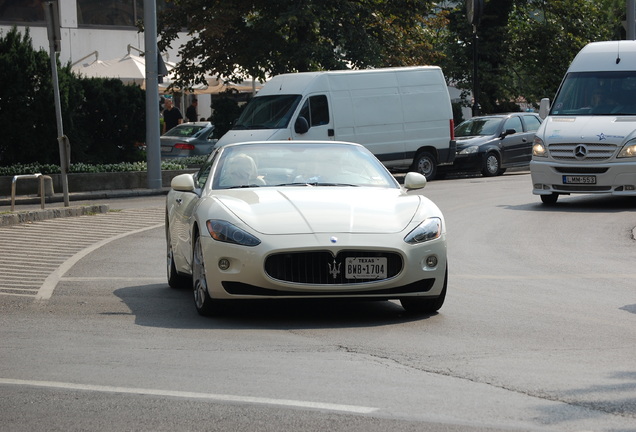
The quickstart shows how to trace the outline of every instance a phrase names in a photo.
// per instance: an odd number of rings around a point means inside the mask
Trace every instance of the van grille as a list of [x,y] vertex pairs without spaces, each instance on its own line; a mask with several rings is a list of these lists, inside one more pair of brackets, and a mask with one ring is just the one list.
[[[340,252],[334,257],[330,251],[315,251],[273,254],[265,259],[265,272],[274,279],[287,282],[322,285],[355,284],[374,281],[378,279],[346,279],[344,267],[346,257],[387,257],[387,275],[386,279],[390,279],[399,274],[403,266],[402,258],[398,253],[379,251],[344,250]],[[330,271],[334,264],[341,264],[341,270],[335,277]]]
[[[552,157],[557,160],[572,161],[579,161],[584,160],[590,162],[596,162],[605,161],[611,158],[615,153],[618,145],[607,143],[556,143],[549,145],[549,151]],[[583,145],[587,151],[587,156],[578,158],[575,154],[577,147]]]

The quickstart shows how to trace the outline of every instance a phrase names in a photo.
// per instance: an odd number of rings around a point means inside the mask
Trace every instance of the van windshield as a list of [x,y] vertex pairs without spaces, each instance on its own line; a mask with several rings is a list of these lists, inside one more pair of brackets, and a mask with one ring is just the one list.
[[636,115],[636,71],[620,71],[616,72],[579,72],[567,74],[558,92],[551,110],[551,115]]
[[287,127],[294,112],[301,99],[301,95],[274,95],[253,98],[246,106],[233,129],[279,129]]

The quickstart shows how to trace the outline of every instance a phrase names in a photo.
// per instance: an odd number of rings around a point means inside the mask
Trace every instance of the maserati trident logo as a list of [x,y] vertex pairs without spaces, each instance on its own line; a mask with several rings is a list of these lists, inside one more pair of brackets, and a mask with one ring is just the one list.
[[341,263],[338,263],[334,260],[333,264],[331,264],[327,263],[329,270],[329,274],[332,275],[333,279],[336,279],[337,277],[340,273]]
[[575,147],[574,151],[574,155],[576,159],[581,160],[585,158],[588,154],[588,149],[585,145],[581,144]]

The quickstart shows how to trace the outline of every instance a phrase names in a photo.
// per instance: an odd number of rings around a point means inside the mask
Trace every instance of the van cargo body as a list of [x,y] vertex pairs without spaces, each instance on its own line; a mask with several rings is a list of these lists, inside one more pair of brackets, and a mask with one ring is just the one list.
[[[533,145],[533,154],[530,166],[534,194],[539,195],[545,204],[555,204],[559,195],[575,193],[625,195],[636,196],[636,41],[611,41],[590,43],[581,50],[571,64],[562,82],[548,115],[537,132]],[[541,105],[548,105],[545,99]]]
[[248,104],[232,129],[220,139],[218,145],[246,141],[279,140],[331,140],[356,142],[365,146],[390,169],[415,169],[431,179],[437,171],[437,165],[452,163],[455,155],[453,115],[447,86],[441,68],[433,66],[397,68],[311,72],[278,75],[268,81]]

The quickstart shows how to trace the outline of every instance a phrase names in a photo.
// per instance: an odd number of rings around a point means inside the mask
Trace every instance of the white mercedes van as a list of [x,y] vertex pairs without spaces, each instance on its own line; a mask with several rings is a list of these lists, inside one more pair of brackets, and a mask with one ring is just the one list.
[[559,196],[575,193],[625,195],[636,196],[636,41],[608,41],[591,43],[581,50],[572,62],[564,78],[548,114],[549,100],[542,100],[540,114],[545,119],[536,134],[530,168],[534,194],[539,195],[545,204],[555,204]]
[[217,145],[246,141],[269,140],[333,140],[357,142],[367,147],[390,169],[413,169],[425,175],[429,180],[435,177],[438,165],[453,163],[455,155],[454,122],[448,90],[441,68],[433,66],[295,73],[279,75],[268,81],[248,104],[231,130],[221,137]]

